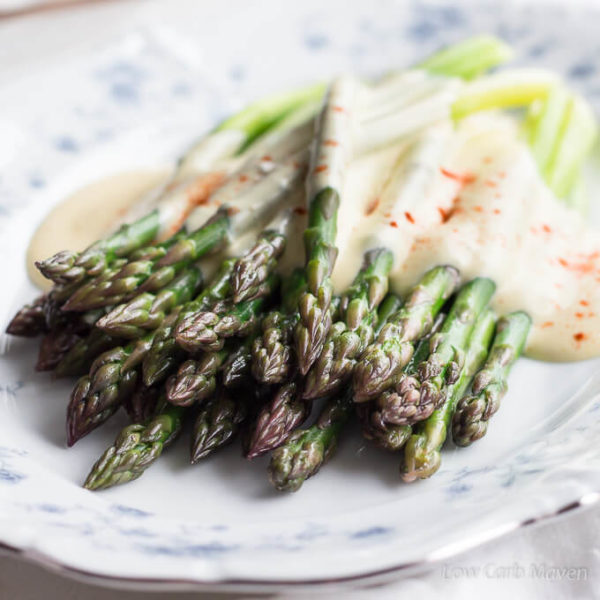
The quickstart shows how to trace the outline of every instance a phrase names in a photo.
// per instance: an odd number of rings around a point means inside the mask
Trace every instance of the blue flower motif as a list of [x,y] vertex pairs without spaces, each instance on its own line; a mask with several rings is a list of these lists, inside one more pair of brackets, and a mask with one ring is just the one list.
[[54,140],[54,145],[56,149],[62,152],[73,153],[77,153],[79,150],[79,146],[75,140],[71,136],[67,135],[63,135]]
[[17,484],[24,480],[26,477],[24,474],[13,471],[3,467],[0,467],[0,483]]
[[111,510],[118,513],[125,515],[142,518],[152,516],[152,513],[147,512],[136,508],[118,504],[111,505]]
[[360,539],[376,537],[390,534],[395,530],[392,528],[379,526],[375,526],[367,529],[357,531],[350,534],[349,537],[352,539]]
[[304,43],[307,48],[312,51],[316,51],[321,50],[327,47],[330,43],[330,39],[326,34],[317,32],[313,32],[305,34],[304,39]]

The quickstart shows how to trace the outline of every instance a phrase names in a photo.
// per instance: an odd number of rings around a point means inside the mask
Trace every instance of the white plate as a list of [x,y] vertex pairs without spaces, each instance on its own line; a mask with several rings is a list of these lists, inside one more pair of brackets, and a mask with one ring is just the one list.
[[[486,438],[469,449],[445,449],[441,471],[429,481],[406,486],[399,483],[396,458],[364,444],[357,432],[346,434],[336,457],[295,496],[272,492],[265,476],[266,460],[244,461],[235,445],[194,468],[187,465],[185,441],[173,448],[137,482],[97,494],[79,488],[91,464],[125,422],[119,415],[68,451],[64,444],[64,412],[71,385],[32,372],[36,342],[4,338],[0,377],[0,543],[43,562],[75,572],[126,582],[269,588],[290,585],[388,579],[425,566],[518,527],[598,499],[600,488],[600,378],[594,376],[600,361],[560,365],[521,360],[511,376],[509,393]],[[83,183],[109,172],[171,160],[197,133],[246,100],[279,87],[325,77],[340,71],[378,72],[410,62],[441,44],[484,30],[498,33],[514,44],[523,62],[548,65],[563,72],[596,103],[600,98],[600,76],[591,58],[597,56],[597,38],[590,26],[597,14],[551,11],[546,7],[526,8],[460,1],[450,5],[387,2],[229,2],[222,9],[217,0],[203,3],[203,16],[187,23],[188,38],[159,25],[147,25],[102,47],[4,85],[0,155],[3,178],[0,182],[0,267],[5,285],[0,300],[2,325],[20,304],[35,293],[21,268],[25,245],[35,225],[52,204]]]

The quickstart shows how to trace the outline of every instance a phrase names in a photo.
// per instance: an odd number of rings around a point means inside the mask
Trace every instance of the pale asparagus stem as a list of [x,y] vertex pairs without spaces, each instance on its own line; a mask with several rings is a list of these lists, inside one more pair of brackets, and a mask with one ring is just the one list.
[[353,382],[355,402],[364,402],[379,395],[393,384],[403,368],[412,357],[415,342],[430,331],[438,312],[457,287],[459,280],[458,270],[450,266],[440,266],[432,269],[426,273],[418,284],[411,290],[403,307],[394,315],[389,320],[379,333],[377,340],[366,349],[354,371]]
[[347,166],[353,155],[358,89],[357,83],[351,78],[340,78],[331,85],[319,121],[317,139],[311,159],[307,184],[307,194],[309,209],[308,226],[304,235],[306,262],[307,291],[300,298],[298,306],[301,321],[296,328],[296,350],[300,371],[304,376],[319,355],[332,322],[330,307],[333,291],[330,276],[336,260],[338,251],[335,245],[337,230],[337,216],[342,197]]
[[428,358],[419,365],[415,375],[402,375],[394,387],[386,391],[377,398],[377,407],[384,421],[396,425],[409,425],[425,419],[444,402],[448,386],[455,382],[463,367],[465,354],[475,322],[490,300],[495,290],[495,285],[491,280],[484,278],[475,278],[464,286],[460,290],[440,331],[431,338],[431,352]]
[[341,320],[335,323],[331,329],[320,356],[311,368],[306,377],[303,393],[303,398],[310,399],[327,396],[339,390],[350,378],[360,355],[373,339],[378,306],[388,291],[388,276],[393,263],[393,254],[388,250],[380,248],[365,252],[363,265],[352,285],[342,297],[340,305]]
[[[200,204],[204,198],[199,197],[196,189],[199,183],[208,176],[218,174],[222,176],[229,175],[238,163],[243,160],[242,169],[247,166],[250,158],[278,152],[278,147],[284,145],[296,136],[293,129],[310,119],[315,110],[314,105],[323,95],[323,86],[317,85],[264,98],[245,108],[239,113],[229,118],[194,144],[178,161],[173,174],[164,186],[142,202],[138,203],[126,218],[132,220],[154,209],[157,204],[165,205],[173,195],[188,199],[188,209],[195,204]],[[181,225],[187,216],[183,213],[178,216],[174,215]],[[245,150],[244,153],[234,160],[234,156]],[[196,202],[189,202],[190,193]],[[279,154],[285,151],[284,147]]]
[[499,319],[492,347],[485,363],[480,371],[475,375],[472,386],[471,394],[460,399],[452,420],[452,430],[454,442],[460,446],[467,446],[485,435],[490,419],[498,410],[500,403],[508,388],[507,379],[513,365],[523,351],[531,325],[531,318],[524,312],[514,312]]
[[439,468],[441,461],[441,449],[445,441],[452,416],[456,404],[468,387],[475,373],[485,361],[493,334],[496,317],[492,310],[488,308],[483,311],[477,319],[470,335],[466,352],[464,364],[461,368],[456,380],[449,386],[443,402],[428,418],[415,426],[413,432],[404,449],[400,470],[402,479],[406,482],[410,482],[432,476]]

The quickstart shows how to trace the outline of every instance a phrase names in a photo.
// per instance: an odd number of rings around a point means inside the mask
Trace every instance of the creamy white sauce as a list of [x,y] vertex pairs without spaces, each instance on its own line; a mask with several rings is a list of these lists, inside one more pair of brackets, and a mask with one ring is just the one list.
[[[384,174],[403,147],[392,148],[360,159],[352,165],[344,192],[344,210],[340,213],[338,243],[340,253],[333,275],[336,290],[341,291],[350,283],[360,265],[361,255],[378,240],[392,249],[396,257],[390,287],[402,294],[429,268],[438,264],[451,264],[460,269],[464,281],[479,275],[492,278],[498,287],[492,304],[500,314],[519,309],[527,311],[535,321],[526,350],[530,356],[546,360],[576,360],[600,355],[600,235],[589,228],[583,219],[555,198],[544,183],[526,145],[520,140],[516,123],[509,117],[497,115],[479,115],[463,120],[436,164],[414,162],[409,166],[401,159],[394,169],[405,169],[407,178],[415,182],[411,193],[404,196],[393,212],[378,200],[386,194]],[[419,155],[404,146],[404,160],[410,163]],[[419,168],[431,175],[418,181]]]

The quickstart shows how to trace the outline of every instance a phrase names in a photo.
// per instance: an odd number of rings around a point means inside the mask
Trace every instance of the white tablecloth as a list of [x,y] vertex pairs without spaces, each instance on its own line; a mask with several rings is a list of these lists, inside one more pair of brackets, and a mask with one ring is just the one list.
[[[600,508],[591,508],[538,526],[526,528],[498,541],[470,552],[459,559],[442,564],[428,572],[387,586],[343,594],[346,598],[397,599],[412,592],[421,600],[443,597],[447,600],[479,597],[488,600],[506,597],[549,600],[573,598],[582,599],[600,598]],[[135,9],[134,3],[119,2],[33,16],[0,22],[0,73],[27,68],[27,63],[39,57],[67,51],[82,41],[101,36],[116,23],[126,23],[128,12]],[[216,597],[214,593],[203,595],[193,593],[133,592],[104,588],[76,581],[11,556],[0,556],[0,600],[136,600],[158,598],[181,600]],[[285,594],[286,598],[305,597],[312,592]],[[166,19],[169,14],[169,0],[163,0]],[[224,598],[250,597],[227,594]],[[333,598],[340,594],[332,589]],[[572,4],[576,0],[562,0]]]

